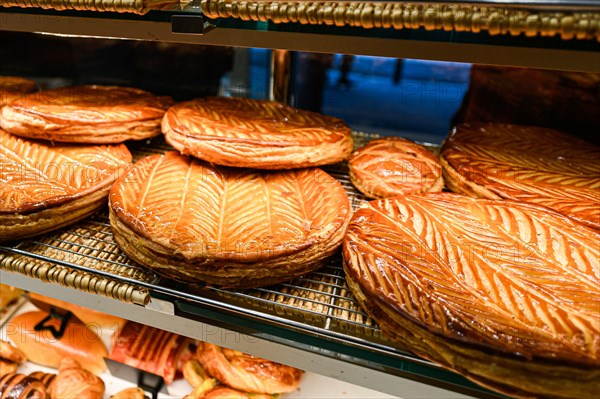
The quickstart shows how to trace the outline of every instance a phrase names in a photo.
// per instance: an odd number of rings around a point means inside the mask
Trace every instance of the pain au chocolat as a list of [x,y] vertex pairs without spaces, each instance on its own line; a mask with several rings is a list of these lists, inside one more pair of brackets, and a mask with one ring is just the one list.
[[0,108],[9,103],[36,91],[37,87],[36,82],[26,78],[10,76],[0,76]]
[[349,225],[343,248],[344,266],[349,287],[365,310],[377,321],[388,336],[416,354],[462,374],[485,386],[515,397],[595,398],[600,388],[600,320],[597,313],[600,300],[600,233],[546,207],[518,201],[477,199],[450,193],[430,194],[390,198],[370,202],[356,212]]
[[167,141],[182,153],[193,156],[218,165],[264,169],[286,169],[310,167],[335,163],[347,158],[353,147],[353,142],[349,128],[340,119],[294,108],[276,102],[237,98],[210,97],[198,99],[178,104],[168,110],[162,122],[162,129]]
[[429,192],[440,192],[444,186],[442,175],[442,168],[437,156],[425,147],[409,140],[398,137],[389,137],[372,140],[366,145],[353,152],[348,162],[350,179],[354,186],[366,196],[372,198],[383,198],[398,195],[405,195]]
[[452,191],[470,196],[493,199],[514,199],[544,205],[589,226],[600,229],[600,148],[584,141],[560,132],[545,128],[503,124],[464,124],[456,127],[444,143],[440,156],[443,167],[446,184]]
[[193,283],[204,282],[215,285],[233,287],[256,287],[288,280],[314,270],[341,245],[346,226],[351,216],[349,199],[339,182],[319,169],[308,169],[272,172],[218,167],[171,151],[163,155],[152,155],[139,161],[113,185],[110,195],[110,219],[116,241],[123,251],[133,259],[158,273],[174,279]]
[[0,124],[7,132],[24,137],[62,142],[103,144],[118,143],[128,140],[139,140],[149,138],[160,134],[160,122],[165,112],[173,102],[170,97],[154,95],[145,91],[127,87],[89,85],[59,88],[29,95],[2,108]]
[[19,138],[0,129],[0,242],[28,237],[51,231],[85,218],[106,204],[106,199],[111,185],[131,161],[131,155],[124,145],[100,146],[56,145]]

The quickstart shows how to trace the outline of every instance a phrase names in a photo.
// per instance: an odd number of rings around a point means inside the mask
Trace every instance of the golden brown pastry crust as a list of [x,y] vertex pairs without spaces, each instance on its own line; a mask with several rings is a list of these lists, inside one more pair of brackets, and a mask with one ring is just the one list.
[[106,146],[52,145],[19,138],[0,130],[0,139],[3,143],[0,147],[0,241],[29,237],[51,231],[85,218],[105,204],[110,186],[131,162],[131,155],[124,145]]
[[303,374],[301,370],[237,351],[202,342],[200,342],[196,354],[198,360],[207,372],[221,382],[235,389],[246,392],[269,394],[285,393],[295,391],[299,386]]
[[505,124],[464,124],[456,127],[446,140],[441,150],[440,158],[443,166],[446,184],[452,191],[471,196],[493,199],[514,199],[544,205],[589,226],[600,230],[600,148],[586,142],[551,129]]
[[155,136],[160,133],[160,122],[166,110],[173,102],[170,97],[153,95],[143,90],[113,86],[74,86],[45,91],[29,95],[2,108],[0,126],[12,134],[35,139],[43,139],[62,142],[107,144],[120,143],[126,140],[139,140]]
[[9,103],[22,98],[28,94],[38,91],[36,82],[26,78],[10,76],[0,76],[0,108]]
[[285,281],[314,270],[339,247],[351,214],[349,199],[339,182],[318,168],[281,172],[265,172],[218,167],[171,152],[161,155],[153,155],[139,161],[112,186],[110,197],[110,219],[116,241],[124,252],[139,263],[173,279],[235,287],[252,287]]
[[353,142],[349,128],[340,119],[294,108],[275,102],[248,99],[211,97],[193,100],[175,105],[167,111],[162,123],[162,129],[167,141],[183,154],[190,155],[218,165],[264,169],[283,169],[302,168],[335,163],[347,158],[353,147]]
[[101,399],[104,397],[105,385],[102,379],[85,369],[76,361],[70,358],[65,358],[61,361],[59,371],[53,383],[53,397],[64,399]]
[[514,396],[589,397],[600,388],[600,323],[597,316],[597,304],[600,300],[600,234],[542,206],[517,201],[477,199],[446,193],[398,197],[371,202],[357,211],[349,225],[343,248],[344,266],[349,287],[361,304],[381,325],[384,332],[405,348],[463,374],[477,382]]
[[348,162],[350,180],[357,189],[370,198],[383,198],[398,195],[406,195],[441,191],[445,185],[442,176],[442,168],[438,158],[433,153],[423,146],[406,139],[398,137],[388,137],[372,140],[366,145],[353,152]]

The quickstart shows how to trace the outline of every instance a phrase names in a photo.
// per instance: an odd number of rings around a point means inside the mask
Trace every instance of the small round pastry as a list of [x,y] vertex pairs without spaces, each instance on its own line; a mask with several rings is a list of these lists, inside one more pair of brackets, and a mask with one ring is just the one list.
[[37,91],[37,86],[35,81],[24,78],[11,76],[0,76],[0,108],[13,101],[20,99],[29,94]]
[[373,140],[366,145],[353,152],[349,160],[349,173],[350,179],[354,186],[366,196],[370,198],[384,198],[399,195],[419,194],[429,192],[440,192],[444,186],[442,175],[442,167],[437,157],[429,150],[423,146],[406,139],[398,137],[389,137]]
[[165,112],[173,103],[172,98],[165,96],[156,96],[140,89],[112,86],[102,86],[90,85],[58,88],[29,95],[2,108],[0,126],[10,133],[24,137],[72,143],[90,143],[103,144],[120,143],[126,140],[141,140],[160,134],[160,122]]
[[172,152],[149,156],[140,160],[112,186],[110,196],[110,221],[117,244],[132,259],[158,273],[173,279],[191,283],[203,282],[221,286],[250,288],[287,281],[315,270],[340,246],[351,214],[350,202],[341,184],[331,176],[317,168],[274,172],[219,167]]
[[304,371],[237,351],[217,346],[209,343],[200,342],[196,354],[198,360],[207,372],[222,383],[232,388],[246,392],[266,394],[273,394],[293,392],[298,388]]
[[125,171],[132,158],[127,148],[123,145],[105,146],[53,145],[28,140],[13,136],[0,129],[0,227],[0,242],[30,237],[57,229],[85,218],[106,204],[106,198],[111,185],[121,172]]
[[162,123],[162,129],[167,141],[183,154],[190,155],[217,165],[263,169],[288,169],[309,167],[335,163],[347,158],[354,146],[350,130],[342,120],[336,118],[294,108],[277,102],[238,98],[209,97],[197,99],[175,105],[167,111]]

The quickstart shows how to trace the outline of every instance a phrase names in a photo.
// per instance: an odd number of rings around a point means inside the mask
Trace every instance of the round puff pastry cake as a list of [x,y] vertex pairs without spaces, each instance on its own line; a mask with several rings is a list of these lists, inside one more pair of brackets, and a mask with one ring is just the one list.
[[36,235],[57,229],[87,217],[106,204],[106,199],[111,185],[121,173],[125,171],[132,158],[125,145],[103,146],[54,145],[23,139],[0,130],[0,211],[0,241],[14,240]]
[[200,282],[229,287],[255,287],[286,281],[314,270],[340,246],[351,212],[349,199],[338,181],[319,169],[272,172],[218,167],[171,151],[163,155],[152,155],[139,161],[113,185],[110,195],[110,219],[116,241],[123,251],[134,260],[158,273],[176,280],[194,283]]
[[0,108],[9,103],[18,99],[20,99],[29,94],[37,91],[37,85],[35,81],[29,79],[11,76],[0,76]]
[[381,326],[384,333],[408,350],[458,372],[485,386],[515,397],[595,398],[600,388],[600,322],[598,316],[600,296],[600,233],[546,207],[518,201],[477,199],[450,193],[435,193],[384,199],[370,202],[356,212],[348,227],[343,246],[344,267],[349,287],[361,305]]
[[199,342],[196,354],[196,358],[207,373],[226,385],[237,390],[250,393],[269,394],[275,394],[292,392],[298,389],[304,372],[296,368],[257,357],[238,351],[220,347],[209,343]]
[[24,137],[64,142],[109,144],[122,142],[126,140],[141,140],[160,134],[160,122],[165,112],[173,102],[171,98],[166,96],[156,96],[140,89],[112,86],[90,86],[67,87],[35,93],[13,102],[1,110],[0,126],[10,133]]
[[162,122],[162,129],[167,141],[182,153],[193,156],[218,165],[264,169],[286,169],[310,167],[335,163],[347,158],[354,146],[350,130],[340,119],[294,108],[276,102],[237,98],[210,97],[198,99],[178,104],[168,110]]
[[398,195],[405,195],[429,192],[440,192],[444,186],[442,175],[442,167],[437,157],[425,147],[409,140],[397,137],[389,137],[372,140],[366,145],[353,152],[348,162],[350,179],[354,186],[366,196],[370,198],[383,198]]
[[543,205],[553,209],[589,226],[600,230],[600,148],[584,141],[560,132],[545,128],[503,124],[463,124],[456,127],[446,140],[441,150],[440,156],[443,167],[446,184],[452,191],[470,196],[493,199],[514,199]]

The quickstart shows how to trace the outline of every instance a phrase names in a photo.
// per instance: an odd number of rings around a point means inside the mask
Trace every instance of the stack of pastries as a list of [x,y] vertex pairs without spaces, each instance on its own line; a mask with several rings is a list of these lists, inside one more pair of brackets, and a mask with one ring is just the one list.
[[227,287],[245,288],[262,286],[282,282],[315,270],[340,246],[351,214],[350,202],[341,184],[316,166],[340,161],[348,156],[353,146],[349,128],[340,120],[266,101],[229,98],[208,98],[177,104],[166,112],[162,125],[166,140],[188,157],[175,152],[149,156],[140,160],[112,186],[110,197],[110,220],[117,243],[128,256],[159,274],[188,283],[205,283]]
[[[555,131],[536,127],[494,124],[464,124],[456,127],[442,146],[440,159],[446,186],[456,193],[406,193],[367,203],[355,213],[349,225],[343,246],[344,266],[347,284],[361,305],[380,325],[385,334],[404,348],[462,374],[487,387],[517,397],[593,398],[600,390],[600,325],[597,320],[600,292],[600,148]],[[387,165],[383,154],[376,163],[368,151],[359,151],[350,161],[365,160],[360,166]]]
[[[378,139],[354,152],[350,130],[341,120],[267,101],[225,98],[203,98],[171,106],[172,100],[134,89],[85,86],[16,96],[0,112],[0,162],[0,240],[21,238],[49,231],[85,217],[101,206],[109,191],[110,220],[116,242],[127,255],[149,269],[175,280],[237,288],[256,287],[285,281],[315,270],[342,245],[347,284],[366,311],[377,320],[386,334],[407,349],[493,389],[515,396],[592,397],[600,388],[600,329],[597,306],[600,301],[600,148],[550,129],[502,124],[463,124],[454,128],[437,155],[417,144],[401,138]],[[194,363],[187,362],[188,376],[201,369],[226,382],[229,373],[244,374],[237,367],[255,360],[201,344]],[[177,151],[145,157],[122,173],[131,158],[122,140],[150,138],[161,131]],[[347,159],[352,183],[372,201],[352,215],[349,199],[339,182],[317,167]],[[210,378],[201,378],[190,398],[232,394],[229,389],[270,395],[281,388],[263,392],[254,385],[215,386]],[[283,372],[290,388],[297,379],[292,369]],[[209,370],[216,361],[229,365],[219,371]],[[89,178],[89,165],[94,165],[94,179]],[[22,81],[22,91],[35,90]],[[53,140],[61,144],[30,139]]]
[[128,149],[122,142],[129,139],[143,139],[159,134],[161,117],[173,101],[168,97],[158,97],[142,90],[110,86],[77,86],[32,93],[31,82],[6,77],[0,79],[3,102],[0,111],[0,198],[0,241],[20,239],[51,231],[85,218],[105,205],[110,186],[128,166],[132,159]]

